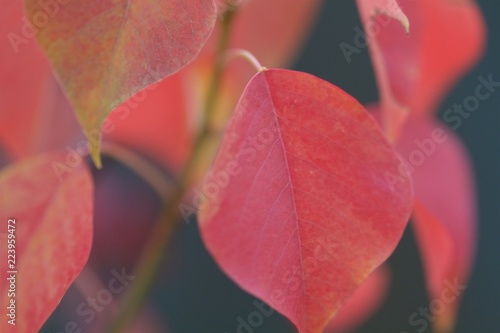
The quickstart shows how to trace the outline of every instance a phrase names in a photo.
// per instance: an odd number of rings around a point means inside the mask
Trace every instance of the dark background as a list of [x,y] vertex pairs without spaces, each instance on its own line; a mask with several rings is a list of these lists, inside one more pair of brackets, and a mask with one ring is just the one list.
[[[500,134],[500,91],[481,104],[479,109],[459,127],[458,134],[470,151],[476,175],[478,194],[480,239],[476,266],[464,298],[457,326],[457,333],[487,333],[500,332],[500,248],[499,244],[500,228]],[[157,309],[168,324],[170,333],[237,333],[238,317],[245,318],[257,308],[252,304],[255,299],[241,290],[219,270],[204,248],[198,233],[195,218],[188,224],[184,224],[174,241],[171,255],[158,279],[158,284],[151,298]],[[378,96],[367,48],[352,56],[353,62],[348,65],[339,47],[340,42],[353,41],[354,27],[361,26],[354,0],[327,0],[313,32],[294,68],[310,73],[336,84],[364,103],[377,100]],[[410,228],[390,260],[393,271],[391,290],[383,307],[365,324],[356,332],[383,333],[418,332],[408,322],[409,316],[421,306],[427,306],[427,301],[420,260]],[[486,54],[474,70],[461,80],[441,105],[441,111],[473,92],[479,75],[488,76],[491,72],[495,81],[500,80],[500,2],[490,0],[479,0],[480,4],[487,22],[489,34]],[[285,319],[275,312],[260,327],[253,329],[254,333],[287,333],[296,332],[295,328]],[[119,165],[112,162],[108,170],[113,169],[134,186],[138,186],[134,175]],[[54,316],[42,332],[57,328],[61,329],[60,322]],[[57,312],[63,315],[64,300]],[[243,330],[238,333],[253,333]]]

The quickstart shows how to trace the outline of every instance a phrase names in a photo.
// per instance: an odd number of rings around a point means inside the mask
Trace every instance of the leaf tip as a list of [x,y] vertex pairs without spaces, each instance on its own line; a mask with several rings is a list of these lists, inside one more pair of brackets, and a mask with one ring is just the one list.
[[91,147],[91,158],[94,164],[97,169],[102,169],[102,162],[100,154],[100,143],[94,143],[92,142],[90,143]]
[[386,15],[398,21],[402,25],[404,29],[406,34],[409,35],[410,33],[410,22],[408,18],[399,5],[396,1],[389,2],[388,7],[380,8],[375,8],[372,15],[374,17],[378,15]]
[[404,29],[405,29],[406,35],[410,35],[410,22],[406,15],[400,21]]
[[433,325],[435,332],[440,333],[450,333],[454,331],[456,322],[456,317],[453,311],[445,311],[445,313],[437,316],[435,323]]

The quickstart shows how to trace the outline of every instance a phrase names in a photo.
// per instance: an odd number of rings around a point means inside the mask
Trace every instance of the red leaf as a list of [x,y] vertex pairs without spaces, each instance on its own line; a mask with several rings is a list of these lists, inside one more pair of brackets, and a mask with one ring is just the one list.
[[[470,69],[482,53],[485,41],[485,25],[480,12],[474,1],[444,0],[440,1],[428,0],[415,1],[411,0],[399,0],[400,5],[410,22],[411,28],[410,34],[406,35],[403,28],[386,17],[374,15],[374,10],[381,7],[382,0],[357,0],[361,17],[366,29],[367,38],[379,87],[383,114],[382,123],[389,137],[396,137],[408,113],[426,117],[433,115],[439,102],[460,76]],[[379,10],[375,13],[388,14]]]
[[219,151],[203,188],[204,197],[208,200],[200,209],[200,227],[205,244],[223,270],[245,290],[263,299],[291,320],[302,333],[320,332],[331,318],[369,274],[391,254],[400,238],[408,220],[412,201],[411,183],[407,180],[390,189],[383,172],[397,170],[399,160],[374,121],[360,104],[342,90],[308,74],[283,70],[267,70],[256,75],[248,85],[228,126]]
[[[5,314],[0,322],[0,332],[32,333],[38,331],[59,303],[69,286],[76,278],[88,259],[92,240],[93,186],[89,171],[83,164],[75,168],[61,183],[53,169],[54,163],[64,163],[65,153],[52,153],[37,156],[12,165],[0,172],[0,186],[2,193],[0,200],[1,221],[0,240],[1,248],[5,253],[5,260],[0,260],[0,301],[4,310],[11,300],[15,299],[16,312],[15,326],[8,324]],[[7,244],[15,238],[15,260],[14,267],[7,267]],[[15,271],[15,298],[9,298],[8,291],[13,285],[6,279],[12,275],[6,271]],[[8,230],[8,219],[15,219],[13,238]]]
[[37,25],[37,18],[44,14],[47,20],[40,28],[37,34],[37,38],[50,59],[69,98],[72,103],[92,145],[92,156],[97,165],[100,166],[99,153],[100,138],[96,140],[92,138],[92,133],[100,130],[103,121],[113,108],[147,86],[179,70],[196,56],[211,32],[216,18],[216,8],[213,0],[144,0],[140,1],[120,0],[75,0],[62,5],[56,3],[50,10],[37,0],[25,0],[28,15]]
[[[474,259],[476,243],[475,191],[468,156],[463,146],[454,133],[438,122],[411,120],[404,129],[398,148],[406,162],[406,169],[412,176],[414,180],[416,202],[414,214],[414,227],[422,256],[429,294],[432,299],[440,299],[443,291],[448,286],[444,281],[453,284],[456,280],[460,283],[467,283]],[[448,302],[445,309],[438,318],[436,325],[449,328],[453,326],[460,297],[452,302]]]

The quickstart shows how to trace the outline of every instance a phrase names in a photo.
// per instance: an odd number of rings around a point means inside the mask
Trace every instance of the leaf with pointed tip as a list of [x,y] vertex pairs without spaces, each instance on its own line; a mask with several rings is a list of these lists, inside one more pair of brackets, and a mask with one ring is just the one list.
[[408,220],[413,199],[410,180],[404,181],[391,188],[385,179],[384,172],[395,172],[399,164],[399,159],[374,120],[356,100],[340,89],[316,77],[300,72],[273,69],[258,73],[249,83],[227,128],[216,158],[203,188],[203,196],[206,200],[199,209],[200,229],[205,245],[225,272],[245,290],[261,298],[290,319],[302,333],[319,333],[331,318],[373,270],[391,254],[399,240]]
[[[53,168],[55,162],[64,164],[65,154],[61,153],[47,153],[24,160],[10,166],[0,172],[0,187],[2,191],[0,198],[0,207],[2,226],[0,233],[0,248],[7,252],[8,244],[15,245],[15,267],[7,267],[7,259],[0,261],[0,302],[3,306],[9,303],[8,291],[10,285],[7,279],[10,275],[7,271],[17,269],[15,298],[16,304],[16,326],[11,325],[5,320],[0,320],[0,331],[7,333],[26,333],[37,332],[59,303],[66,291],[87,262],[92,242],[93,185],[89,169],[83,164],[76,167],[60,182]],[[7,224],[9,219],[15,219],[13,233],[8,232]]]
[[[414,181],[416,199],[413,225],[423,261],[430,299],[438,299],[447,286],[446,282],[464,284],[468,281],[474,260],[477,234],[473,178],[468,156],[462,144],[455,134],[437,121],[430,121],[423,119],[413,119],[407,123],[397,147],[403,158]],[[448,302],[444,310],[440,313],[434,325],[448,329],[453,328],[461,296],[452,302]]]
[[[35,35],[48,56],[74,108],[92,146],[92,156],[96,165],[100,166],[99,150],[101,124],[114,107],[131,97],[135,93],[153,83],[177,71],[196,57],[213,29],[216,17],[216,7],[213,0],[74,0],[63,4],[55,5],[51,16]],[[44,13],[43,2],[36,0],[25,0],[28,17],[35,19]]]
[[402,22],[401,18],[392,14],[390,10],[383,10],[384,4],[398,4],[393,0],[389,2],[380,0],[357,0],[361,17],[364,24],[373,64],[376,74],[381,97],[382,115],[382,124],[389,137],[397,138],[406,118],[410,114],[428,117],[434,114],[438,104],[457,79],[467,71],[477,61],[483,50],[485,42],[485,25],[479,9],[473,0],[444,0],[440,1],[428,0],[415,1],[411,0],[399,0],[399,5],[407,16],[411,27],[410,34],[407,35],[399,23],[387,18],[388,15]]

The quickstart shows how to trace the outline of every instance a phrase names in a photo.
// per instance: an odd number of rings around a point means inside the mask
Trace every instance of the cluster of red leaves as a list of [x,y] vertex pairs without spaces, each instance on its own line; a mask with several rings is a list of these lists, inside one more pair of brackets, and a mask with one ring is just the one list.
[[[343,331],[370,314],[383,297],[389,274],[382,264],[394,250],[413,210],[413,223],[421,249],[431,298],[438,297],[446,280],[466,282],[471,268],[475,240],[473,192],[468,160],[458,139],[449,131],[433,119],[437,104],[452,85],[481,54],[484,32],[483,21],[473,1],[402,1],[358,0],[361,17],[366,27],[382,15],[395,20],[367,37],[382,97],[377,115],[383,131],[371,115],[353,98],[335,86],[304,73],[275,69],[259,71],[248,84],[227,126],[217,155],[202,187],[206,198],[199,210],[200,227],[205,244],[223,270],[245,290],[263,299],[290,319],[302,333],[320,333],[340,308],[344,306],[328,327],[333,331]],[[99,167],[101,140],[116,142],[137,151],[170,170],[179,170],[189,156],[213,62],[213,48],[220,31],[211,32],[217,20],[217,6],[213,0],[99,1],[44,2],[25,0],[25,13],[20,2],[4,2],[0,30],[5,36],[1,58],[1,117],[0,144],[13,163],[0,172],[2,222],[16,218],[18,327],[0,321],[1,332],[33,332],[40,328],[86,263],[92,239],[93,183],[83,159],[89,152]],[[267,67],[284,67],[297,49],[320,2],[304,0],[287,3],[285,12],[281,1],[251,0],[241,2],[234,25],[230,47],[250,49]],[[229,64],[219,99],[217,115],[223,125],[251,74],[251,69]],[[407,165],[418,141],[431,140],[438,135],[423,165]],[[451,328],[459,303],[458,299],[441,314],[436,324],[443,329]],[[7,301],[6,263],[1,264],[0,292]],[[90,144],[86,144],[69,110],[72,106]],[[7,248],[7,227],[0,232],[1,248]],[[68,146],[73,153],[50,152]],[[409,36],[397,21],[410,26]],[[64,92],[58,88],[51,66]],[[39,151],[43,154],[22,160]]]

